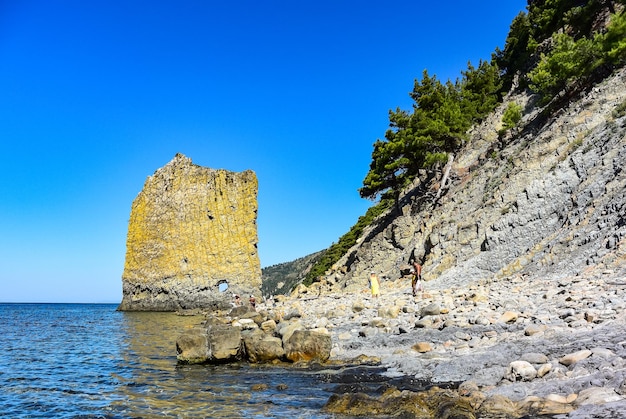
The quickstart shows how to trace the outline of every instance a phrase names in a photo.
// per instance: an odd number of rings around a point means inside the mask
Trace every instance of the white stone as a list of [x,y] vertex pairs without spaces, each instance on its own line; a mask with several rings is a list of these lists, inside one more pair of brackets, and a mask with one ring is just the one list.
[[510,381],[529,381],[533,379],[537,376],[537,370],[529,362],[525,361],[518,360],[510,363],[506,376]]

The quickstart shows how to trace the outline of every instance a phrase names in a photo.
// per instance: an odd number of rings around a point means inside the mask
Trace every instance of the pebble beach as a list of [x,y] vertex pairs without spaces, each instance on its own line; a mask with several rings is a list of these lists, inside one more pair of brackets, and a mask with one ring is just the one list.
[[626,296],[626,276],[618,264],[614,269],[591,268],[574,276],[559,278],[528,278],[521,276],[453,284],[436,280],[426,282],[424,292],[413,298],[409,279],[382,280],[380,298],[371,297],[365,277],[362,290],[356,293],[341,293],[324,283],[308,288],[301,286],[289,297],[279,298],[270,305],[259,307],[286,321],[298,321],[308,328],[325,328],[332,336],[331,360],[349,360],[363,355],[379,360],[389,376],[408,376],[434,383],[455,383],[459,392],[479,401],[502,402],[494,409],[514,417],[518,413],[528,413],[531,404],[535,413],[565,418],[626,417]]

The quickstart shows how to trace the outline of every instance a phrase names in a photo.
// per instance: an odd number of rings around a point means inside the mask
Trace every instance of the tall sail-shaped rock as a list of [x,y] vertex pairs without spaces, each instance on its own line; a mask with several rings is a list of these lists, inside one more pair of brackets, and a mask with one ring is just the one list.
[[128,231],[126,257],[123,275],[123,299],[118,309],[126,311],[169,311],[191,308],[216,308],[228,306],[232,292],[245,295],[258,293],[261,285],[261,271],[257,248],[258,237],[256,224],[258,183],[255,173],[250,170],[238,173],[198,166],[182,154],[177,154],[172,161],[148,177],[142,190],[133,202]]

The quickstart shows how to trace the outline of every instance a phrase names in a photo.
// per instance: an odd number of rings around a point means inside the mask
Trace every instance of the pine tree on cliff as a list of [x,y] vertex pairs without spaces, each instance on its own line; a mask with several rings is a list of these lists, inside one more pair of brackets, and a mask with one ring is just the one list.
[[359,189],[361,197],[375,199],[380,195],[384,199],[394,199],[397,204],[401,191],[418,176],[425,175],[423,181],[427,181],[437,174],[447,160],[449,153],[455,153],[465,141],[467,131],[472,125],[493,110],[500,100],[499,93],[501,88],[500,73],[496,64],[482,61],[476,69],[470,63],[461,80],[453,83],[449,80],[444,84],[424,70],[421,80],[415,80],[413,89],[410,95],[414,102],[412,112],[398,109],[389,112],[390,128],[386,131],[384,140],[378,139],[374,144],[370,169],[363,182],[363,187]]

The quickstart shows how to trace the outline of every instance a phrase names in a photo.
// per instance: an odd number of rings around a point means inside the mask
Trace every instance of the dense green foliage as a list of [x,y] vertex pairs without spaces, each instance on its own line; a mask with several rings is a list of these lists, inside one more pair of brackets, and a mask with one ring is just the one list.
[[502,121],[502,127],[501,134],[511,129],[516,126],[521,119],[522,115],[522,106],[514,102],[509,102],[503,114]]
[[607,31],[601,39],[603,50],[606,54],[607,59],[613,64],[618,65],[624,65],[626,62],[626,10],[621,13],[613,16],[612,15],[610,24],[607,29]]
[[539,64],[529,73],[530,87],[548,100],[557,93],[580,80],[584,76],[589,74],[602,63],[600,46],[598,42],[585,37],[575,40],[567,34],[562,33],[554,36],[554,48],[547,54],[542,54]]
[[528,6],[528,19],[531,24],[530,29],[530,40],[529,45],[533,49],[544,40],[548,38],[559,29],[570,23],[569,20],[573,20],[577,23],[576,28],[581,27],[581,17],[586,16],[591,17],[588,13],[592,4],[599,3],[594,0],[590,1],[586,0],[531,0]]
[[597,68],[603,65],[623,63],[626,56],[626,13],[611,15],[611,21],[607,28],[606,33],[593,33],[588,36],[581,36],[577,39],[565,33],[558,33],[553,36],[554,45],[548,53],[542,54],[539,63],[528,75],[531,88],[543,96],[544,101],[548,101],[558,93],[569,88],[574,88],[585,83]]
[[415,81],[413,90],[410,95],[414,102],[412,113],[399,109],[389,112],[390,127],[385,134],[385,140],[376,140],[369,171],[359,191],[362,197],[374,199],[381,194],[383,198],[398,198],[400,191],[417,177],[421,170],[429,171],[447,160],[448,153],[456,151],[465,141],[466,133],[470,126],[493,110],[500,100],[499,93],[501,87],[499,70],[495,64],[481,61],[477,69],[469,64],[460,81],[441,83],[436,76],[430,76],[426,70],[422,73],[422,79]]
[[500,92],[502,87],[500,75],[501,71],[496,64],[480,61],[478,68],[474,68],[469,62],[467,71],[462,72],[463,78],[461,85],[461,99],[460,103],[461,109],[465,116],[472,124],[481,120],[492,111],[499,104],[501,97]]
[[360,217],[355,225],[351,228],[349,232],[342,236],[337,243],[332,244],[324,253],[320,259],[307,274],[303,282],[307,286],[314,282],[336,263],[356,242],[366,227],[372,224],[373,220],[390,207],[391,202],[387,200],[383,200],[368,209],[365,215]]
[[503,90],[508,91],[512,85],[514,76],[520,72],[525,70],[529,64],[531,53],[528,46],[530,41],[531,27],[530,21],[528,15],[521,11],[513,20],[507,37],[505,42],[505,46],[502,51],[497,47],[493,55],[494,60],[502,72]]
[[[496,63],[503,72],[503,86],[506,91],[510,88],[516,74],[521,76],[519,81],[521,87],[525,87],[528,81],[524,75],[533,68],[541,57],[537,52],[544,42],[558,32],[565,33],[575,41],[583,37],[593,39],[592,31],[598,17],[604,9],[615,15],[614,3],[626,3],[624,0],[613,1],[609,0],[529,0],[528,13],[521,13],[512,21],[503,51],[497,48],[494,57]],[[614,37],[610,42],[614,45],[623,39],[624,30],[618,30],[618,25],[612,24]],[[575,46],[575,51],[571,51],[571,56],[581,57],[585,52],[589,52],[584,42]]]

